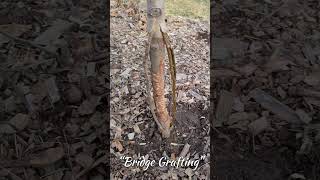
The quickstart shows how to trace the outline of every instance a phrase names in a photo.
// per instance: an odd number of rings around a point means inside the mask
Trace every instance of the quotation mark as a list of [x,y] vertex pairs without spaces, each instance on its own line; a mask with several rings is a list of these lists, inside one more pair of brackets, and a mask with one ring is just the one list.
[[201,155],[200,159],[203,160],[205,159],[205,155]]
[[125,159],[125,156],[121,156],[120,159],[123,160]]

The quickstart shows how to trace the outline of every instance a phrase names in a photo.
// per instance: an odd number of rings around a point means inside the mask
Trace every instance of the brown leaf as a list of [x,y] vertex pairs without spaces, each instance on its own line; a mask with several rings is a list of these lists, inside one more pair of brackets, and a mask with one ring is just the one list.
[[13,127],[8,124],[0,124],[0,134],[12,134],[16,133],[16,131]]
[[75,160],[76,162],[82,166],[82,167],[87,168],[91,166],[93,164],[94,160],[91,156],[86,153],[80,153],[76,156]]
[[214,69],[212,72],[212,77],[214,78],[229,77],[240,77],[241,75],[241,74],[232,70],[228,69]]
[[283,99],[287,97],[286,91],[285,91],[280,87],[282,86],[278,86],[277,91],[280,97]]
[[184,158],[185,158],[185,157],[188,153],[190,149],[191,145],[190,145],[187,143],[186,143],[183,148],[181,152],[180,153],[179,157]]
[[243,54],[248,46],[248,43],[245,42],[238,39],[226,38],[212,38],[213,50],[212,52],[214,60],[215,59],[225,59],[229,58],[233,56],[238,56]]
[[235,111],[242,112],[244,111],[244,104],[239,97],[235,97],[234,100],[233,104],[233,108]]
[[82,103],[78,109],[80,115],[86,115],[94,113],[95,111],[96,106],[100,105],[99,104],[100,98],[95,96],[90,97],[92,98],[86,100]]
[[237,67],[237,71],[238,71],[246,76],[249,76],[259,67],[253,63],[248,63],[250,64],[247,64],[238,68]]
[[256,135],[267,129],[269,126],[269,121],[264,117],[262,117],[254,121],[248,125],[249,129],[253,134],[254,135]]
[[314,90],[314,89],[299,87],[290,87],[290,89],[289,89],[291,94],[293,95],[297,95],[302,96],[311,97],[320,98],[320,91]]
[[76,103],[80,102],[82,98],[82,94],[81,90],[77,87],[73,85],[67,90],[66,95],[66,97],[69,103]]
[[244,120],[248,120],[249,116],[250,115],[246,112],[239,112],[231,114],[228,121],[227,120],[227,124],[231,125],[240,121]]
[[319,100],[315,98],[313,98],[305,97],[304,100],[310,105],[315,106],[320,108],[320,100]]
[[308,61],[312,64],[315,64],[317,60],[316,55],[315,57],[314,51],[313,49],[309,43],[306,43],[304,46],[303,50],[302,48],[304,55]]
[[102,113],[97,111],[96,113],[92,115],[89,121],[90,121],[91,125],[95,126],[96,127],[102,126],[105,121],[104,116],[101,114]]
[[265,70],[270,73],[273,72],[286,71],[290,69],[288,65],[296,65],[293,62],[286,58],[282,57],[274,57],[276,58],[271,58],[265,65]]
[[41,167],[49,165],[54,163],[58,161],[64,157],[65,153],[64,154],[64,149],[61,147],[58,147],[54,148],[50,148],[43,151],[31,158],[30,163],[32,166],[37,167]]
[[304,82],[309,85],[314,86],[319,86],[320,84],[320,70],[316,71],[315,71],[310,74],[309,75],[305,77]]
[[53,104],[59,101],[60,100],[60,96],[58,86],[57,88],[55,77],[52,77],[48,79],[45,82],[45,83],[49,97],[52,104]]
[[216,115],[216,122],[214,122],[215,127],[221,126],[223,122],[227,121],[232,110],[233,101],[233,97],[234,98],[232,93],[224,90],[221,93],[219,101],[217,106]]
[[111,17],[115,17],[119,16],[118,10],[117,9],[113,9],[112,11],[111,9],[110,15]]
[[305,111],[301,109],[297,109],[296,112],[299,117],[303,122],[307,124],[311,122],[312,120],[312,119]]
[[141,131],[138,125],[136,123],[133,127],[135,133],[140,134],[141,134]]
[[53,41],[54,41],[59,38],[61,34],[67,30],[72,27],[73,24],[69,22],[64,20],[59,19],[55,21],[54,21],[51,27],[50,27],[36,38],[34,41],[35,43],[43,45],[49,45],[53,43]]
[[115,147],[119,152],[123,151],[123,147],[120,141],[119,140],[115,140],[113,141],[112,142],[111,147]]
[[294,111],[286,105],[282,103],[268,94],[262,90],[258,88],[256,88],[250,92],[250,96],[254,98],[256,102],[258,102],[261,106],[277,115],[282,119],[287,121],[290,123],[302,123],[302,122]]
[[[32,28],[32,26],[30,25],[14,24],[15,23],[11,24],[0,25],[0,31],[7,33],[15,37],[18,37],[24,33]],[[10,42],[9,41],[10,39],[5,36],[4,37],[1,33],[0,36],[0,46],[4,43]]]
[[107,159],[107,155],[104,155],[102,156],[95,161],[90,167],[84,169],[80,172],[77,174],[76,179],[78,179],[93,168],[94,168],[101,164],[102,163],[106,163]]
[[28,124],[30,120],[29,116],[25,114],[19,113],[17,114],[11,119],[9,123],[13,126],[18,130],[23,130]]

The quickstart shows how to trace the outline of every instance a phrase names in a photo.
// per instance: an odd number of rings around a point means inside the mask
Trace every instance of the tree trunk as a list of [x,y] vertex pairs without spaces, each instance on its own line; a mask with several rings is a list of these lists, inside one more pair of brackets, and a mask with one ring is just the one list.
[[164,96],[164,71],[165,49],[166,49],[164,41],[161,30],[165,30],[165,23],[164,4],[164,0],[147,0],[148,18],[148,30],[149,32],[153,31],[152,36],[149,54],[150,56],[151,64],[153,95],[156,111],[156,115],[161,126],[160,128],[162,132],[161,132],[164,137],[170,137],[170,132],[172,120],[167,110],[166,104],[166,100]]

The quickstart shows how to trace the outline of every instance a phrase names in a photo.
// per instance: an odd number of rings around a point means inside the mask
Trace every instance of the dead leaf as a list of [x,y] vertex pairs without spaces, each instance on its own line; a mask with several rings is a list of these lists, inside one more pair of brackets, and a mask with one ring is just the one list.
[[[0,25],[0,31],[3,32],[8,33],[13,36],[16,37],[18,37],[24,33],[28,31],[33,27],[30,25],[17,24],[13,23],[14,24],[8,24]],[[9,42],[10,39],[0,33],[0,45],[1,47],[3,43],[5,43]]]
[[78,179],[93,168],[94,168],[101,164],[102,163],[106,163],[107,159],[107,155],[104,155],[102,156],[95,161],[90,167],[84,169],[80,172],[77,174],[76,179]]
[[320,100],[319,100],[315,98],[313,98],[305,97],[304,99],[309,105],[319,107],[320,109]]
[[320,91],[318,91],[314,89],[309,88],[297,87],[292,87],[290,88],[290,92],[292,95],[296,95],[309,97],[320,98]]
[[309,44],[311,43],[305,43],[305,44],[302,50],[303,50],[304,55],[311,64],[315,64],[317,60],[316,55],[315,57],[314,51],[311,45]]
[[100,98],[96,96],[92,96],[91,98],[86,100],[82,103],[78,109],[80,115],[86,115],[91,114],[95,112],[96,106],[98,106],[100,103]]
[[206,97],[204,96],[202,96],[196,92],[192,90],[189,90],[188,92],[191,96],[192,97],[196,98],[198,100],[206,100]]
[[319,86],[320,84],[320,77],[319,79],[320,75],[320,71],[318,70],[319,71],[315,71],[310,74],[309,75],[305,77],[304,82],[307,84],[311,86]]
[[123,147],[120,141],[118,140],[113,140],[111,146],[111,147],[115,147],[119,152],[122,152],[123,151]]
[[37,167],[41,167],[49,165],[54,163],[58,161],[64,157],[65,153],[64,154],[64,149],[61,147],[58,147],[54,148],[50,148],[43,151],[38,154],[37,154],[31,158],[30,163],[32,166]]
[[29,116],[25,114],[20,113],[16,114],[12,119],[11,118],[9,123],[18,130],[20,131],[24,129],[26,127],[27,127],[28,124],[30,120]]
[[176,76],[176,80],[179,81],[187,79],[188,76],[186,74],[182,73],[177,73]]
[[307,154],[311,151],[313,144],[313,142],[308,135],[307,131],[309,131],[305,129],[304,132],[303,138],[302,140],[302,144],[299,150],[298,152],[297,150],[297,154]]
[[72,104],[80,102],[82,98],[82,91],[77,87],[73,85],[67,90],[66,95],[66,97],[69,103],[73,103]]
[[0,124],[0,134],[12,134],[16,133],[16,131],[13,127],[8,124]]
[[286,91],[285,91],[280,87],[282,86],[278,86],[277,91],[280,97],[283,99],[287,97]]
[[87,168],[91,166],[93,164],[94,160],[89,154],[85,153],[80,153],[75,157],[75,161],[82,166],[82,167]]
[[91,116],[90,121],[90,122],[93,126],[98,127],[102,125],[104,125],[102,124],[106,122],[105,121],[104,117],[101,112],[99,112],[97,111],[96,113]]
[[279,101],[268,94],[262,90],[258,88],[256,88],[250,92],[250,97],[254,98],[256,102],[258,102],[261,106],[277,115],[284,120],[288,121],[290,123],[298,123],[298,124],[302,123],[302,122],[293,110]]
[[192,177],[194,173],[192,169],[191,168],[188,168],[185,170],[185,174],[189,176],[188,177],[192,178],[190,177]]
[[296,112],[300,119],[301,120],[305,123],[308,124],[312,121],[312,119],[305,111],[301,109],[297,109]]
[[59,58],[57,59],[60,65],[66,66],[70,66],[74,63],[74,59],[73,59],[71,50],[69,48],[69,43],[64,39],[58,39],[54,41],[53,40],[52,45],[47,46],[53,51],[58,52]]
[[212,77],[214,78],[229,77],[240,77],[241,75],[241,74],[232,70],[226,69],[216,69],[212,70]]
[[233,108],[235,111],[242,112],[244,111],[244,104],[242,103],[240,98],[239,97],[235,97],[234,100],[233,104]]
[[290,65],[295,65],[294,63],[287,58],[281,57],[273,57],[275,58],[270,58],[270,59],[264,66],[266,71],[270,73],[273,72],[286,71],[290,69],[289,66]]
[[238,39],[226,38],[212,38],[213,50],[212,52],[214,60],[215,59],[226,59],[230,58],[234,56],[238,56],[243,54],[247,48],[248,47],[248,43],[245,42]]
[[117,9],[114,9],[110,11],[110,16],[113,17],[118,17],[119,14]]
[[53,104],[59,101],[60,99],[59,89],[58,88],[56,84],[56,78],[54,77],[50,77],[52,78],[47,79],[45,82],[47,90],[51,103]]
[[236,68],[237,71],[245,75],[245,76],[249,76],[254,73],[254,71],[259,67],[253,63],[248,63],[250,64],[247,64],[238,68]]
[[269,121],[264,117],[262,117],[254,121],[248,125],[249,129],[253,134],[253,135],[257,135],[268,128],[269,126]]
[[140,134],[141,134],[141,131],[138,125],[136,123],[133,127],[135,133]]
[[214,126],[217,127],[221,126],[223,122],[227,121],[232,110],[233,102],[234,102],[233,98],[234,98],[232,93],[224,90],[221,93],[217,107],[216,114],[216,121],[214,122]]
[[239,113],[234,113],[230,115],[229,120],[227,122],[228,125],[230,125],[240,122],[238,121],[247,120],[249,119],[249,114],[246,112],[237,112]]
[[34,41],[35,43],[43,45],[47,45],[46,46],[51,44],[60,37],[63,33],[71,28],[73,24],[67,21],[59,19],[58,19],[54,22],[53,23],[51,27],[50,27],[36,38]]
[[306,179],[304,175],[302,175],[304,174],[294,173],[290,175],[289,180],[305,180]]

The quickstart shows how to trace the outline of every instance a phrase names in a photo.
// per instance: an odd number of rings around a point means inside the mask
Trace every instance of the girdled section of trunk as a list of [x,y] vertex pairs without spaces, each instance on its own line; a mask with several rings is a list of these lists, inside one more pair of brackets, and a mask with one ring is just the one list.
[[[147,0],[148,14],[148,31],[151,35],[151,39],[149,53],[151,64],[151,72],[152,78],[151,76],[153,91],[153,97],[155,108],[155,119],[160,127],[159,128],[161,132],[163,137],[169,137],[172,123],[172,119],[169,114],[166,107],[166,100],[164,94],[165,94],[164,75],[164,68],[165,52],[166,48],[163,36],[161,31],[165,28],[164,0]],[[160,31],[160,27],[161,25],[161,29]]]
[[[152,74],[152,78],[153,96],[155,104],[157,117],[162,127],[162,132],[161,132],[164,137],[166,137],[170,135],[170,128],[172,121],[172,119],[169,114],[166,107],[166,100],[164,94],[165,94],[164,89],[165,89],[164,80],[164,69],[165,49],[165,45],[163,39],[160,33],[155,33],[155,37],[152,39],[151,44],[150,51],[150,55]],[[157,35],[160,35],[160,37],[157,37]],[[159,31],[160,32],[160,28]]]

